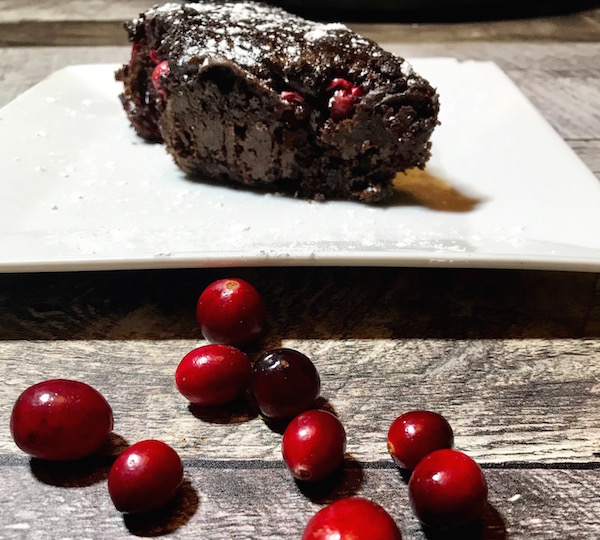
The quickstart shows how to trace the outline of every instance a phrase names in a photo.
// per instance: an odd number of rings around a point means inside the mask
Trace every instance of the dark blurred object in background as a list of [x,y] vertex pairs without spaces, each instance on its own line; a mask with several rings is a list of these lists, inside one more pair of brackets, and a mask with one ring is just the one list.
[[600,7],[600,0],[268,0],[268,3],[278,5],[292,12],[318,20],[337,20],[361,22],[432,22],[504,19],[558,15],[562,15]]

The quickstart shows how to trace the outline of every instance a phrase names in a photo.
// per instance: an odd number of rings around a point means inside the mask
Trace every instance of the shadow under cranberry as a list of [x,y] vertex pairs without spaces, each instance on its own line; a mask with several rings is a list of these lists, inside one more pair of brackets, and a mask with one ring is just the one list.
[[[293,418],[275,419],[265,417],[261,415],[261,418],[266,426],[272,431],[281,435],[285,432],[285,430]],[[326,410],[337,417],[337,414],[332,404],[326,399],[320,396],[315,402],[313,406],[310,410],[317,409]]]
[[195,417],[205,422],[217,424],[239,424],[250,421],[258,416],[258,410],[253,400],[246,394],[229,403],[219,406],[214,406],[208,407],[195,404],[189,404],[188,409]]
[[412,475],[412,471],[413,470],[399,467],[397,469],[399,474],[401,477],[404,484],[408,485],[409,482]]
[[323,397],[321,396],[316,400],[314,408],[316,409],[320,409],[325,410],[329,412],[335,416],[339,418],[339,417],[332,403]]
[[313,502],[319,504],[329,504],[341,498],[350,497],[357,494],[361,489],[364,477],[363,468],[361,464],[354,458],[348,454],[344,457],[342,465],[333,473],[321,481],[307,482],[295,480],[297,487],[302,494]]
[[112,459],[113,462],[120,454],[130,446],[130,444],[126,439],[119,435],[115,433],[111,433],[110,437],[97,453],[103,456],[107,459]]
[[277,419],[268,418],[261,415],[259,416],[267,428],[276,433],[280,435],[283,435],[287,427],[293,418]]
[[111,466],[118,454],[129,445],[121,436],[113,433],[108,440],[97,453],[82,459],[71,461],[50,461],[31,457],[30,464],[30,469],[35,478],[41,482],[48,485],[67,488],[76,487],[86,487],[106,480]]
[[38,481],[51,486],[69,488],[86,487],[106,480],[113,460],[104,456],[92,456],[78,460],[62,462],[50,461],[34,458],[30,459],[30,466],[31,472]]
[[185,479],[178,493],[173,500],[164,507],[160,509],[145,513],[135,514],[127,514],[123,516],[124,523],[130,533],[136,536],[145,537],[154,537],[172,534],[188,522],[196,512],[199,506],[199,498],[197,493],[189,481]]
[[501,515],[489,502],[481,519],[462,527],[447,531],[437,531],[423,526],[423,531],[427,540],[505,540],[508,538],[505,524]]

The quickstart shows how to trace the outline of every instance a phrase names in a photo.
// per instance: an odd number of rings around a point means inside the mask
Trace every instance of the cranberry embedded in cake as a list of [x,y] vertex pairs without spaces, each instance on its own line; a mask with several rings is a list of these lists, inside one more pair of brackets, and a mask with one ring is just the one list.
[[406,61],[393,55],[339,23],[324,24],[303,19],[276,7],[258,2],[209,1],[194,3],[171,3],[149,9],[126,25],[133,48],[131,62],[117,72],[116,77],[125,84],[121,100],[135,130],[145,139],[162,140],[178,166],[187,173],[213,180],[236,183],[268,191],[286,192],[308,198],[351,199],[366,202],[377,202],[393,194],[393,179],[398,172],[414,167],[423,167],[430,156],[430,137],[436,125],[439,106],[437,93],[427,81],[414,72]]
[[328,91],[334,91],[333,95],[329,101],[328,105],[330,109],[330,115],[333,120],[338,121],[349,118],[354,111],[355,103],[364,93],[361,87],[353,85],[351,82],[341,78],[335,78],[327,88]]
[[162,83],[162,79],[168,76],[170,71],[168,61],[164,60],[164,61],[158,63],[154,69],[152,73],[151,79],[154,87],[158,94],[164,99],[166,99],[168,94]]

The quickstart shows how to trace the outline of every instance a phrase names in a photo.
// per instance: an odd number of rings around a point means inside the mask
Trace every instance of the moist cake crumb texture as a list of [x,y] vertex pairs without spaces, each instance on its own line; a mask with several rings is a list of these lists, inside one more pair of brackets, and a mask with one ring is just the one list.
[[130,62],[117,71],[116,78],[125,84],[121,100],[132,125],[140,136],[150,141],[163,142],[179,167],[191,175],[220,182],[241,184],[262,190],[284,192],[315,199],[350,199],[373,203],[384,199],[393,193],[392,180],[398,172],[414,167],[423,168],[430,155],[430,135],[437,124],[439,105],[436,90],[404,60],[393,55],[339,23],[328,24],[309,21],[272,6],[253,2],[210,1],[194,3],[171,3],[153,7],[125,25],[133,45]]

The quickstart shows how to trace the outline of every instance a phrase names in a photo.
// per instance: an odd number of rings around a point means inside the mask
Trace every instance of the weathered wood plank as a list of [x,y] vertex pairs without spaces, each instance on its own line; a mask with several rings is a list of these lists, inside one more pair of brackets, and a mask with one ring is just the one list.
[[116,21],[132,18],[153,4],[145,0],[122,0],[115,2],[108,0],[36,0],[34,4],[20,0],[0,0],[0,22],[40,21]]
[[[483,463],[491,488],[492,509],[486,516],[484,531],[461,539],[600,538],[600,422],[598,418],[600,363],[600,275],[594,274],[465,270],[273,268],[155,272],[19,275],[0,275],[0,425],[7,426],[12,404],[24,387],[43,378],[63,376],[89,381],[106,395],[115,410],[115,438],[98,461],[70,469],[31,462],[15,447],[6,428],[0,436],[0,505],[0,538],[118,538],[157,535],[186,538],[297,538],[308,518],[323,504],[344,495],[358,494],[373,498],[388,508],[408,539],[425,539],[407,504],[406,487],[385,451],[385,434],[394,417],[408,408],[425,407],[443,412],[455,427],[456,445]],[[265,425],[248,399],[216,411],[191,411],[173,386],[173,372],[183,353],[203,342],[194,319],[194,303],[203,286],[225,273],[245,276],[261,290],[269,308],[271,328],[263,348],[284,345],[301,349],[314,359],[323,378],[323,396],[341,418],[348,432],[348,458],[343,474],[326,487],[300,490],[282,466],[279,448],[281,434]],[[446,25],[355,25],[362,31],[405,57],[444,56],[497,62],[596,174],[600,176],[600,74],[598,70],[600,15],[599,9],[580,15],[559,19]],[[112,508],[106,492],[107,463],[124,445],[146,437],[161,437],[179,450],[185,460],[188,482],[178,506],[150,521],[123,518]],[[125,36],[113,15],[138,0],[130,0],[108,10],[96,9],[104,0],[30,4],[47,35],[32,35],[31,24],[7,21],[5,6],[16,7],[21,16],[28,5],[16,0],[0,0],[0,42],[11,37],[4,29],[19,29],[18,42],[110,43]],[[60,67],[76,63],[123,62],[130,53],[126,47],[28,47],[0,49],[0,106]],[[87,28],[78,9],[100,12]],[[71,16],[55,16],[68,5]],[[71,27],[56,22],[70,17]]]
[[[349,451],[358,459],[369,461],[385,459],[385,436],[392,419],[405,410],[418,407],[432,408],[446,414],[456,429],[457,445],[485,462],[557,461],[596,462],[600,445],[597,413],[600,361],[598,276],[593,274],[375,269],[255,269],[241,272],[263,292],[270,314],[270,330],[263,348],[285,345],[302,350],[314,359],[323,378],[323,396],[341,417],[349,433]],[[224,271],[208,271],[0,276],[0,352],[2,372],[0,422],[7,424],[12,403],[23,388],[41,379],[62,376],[86,380],[104,392],[116,411],[116,433],[130,442],[155,435],[183,445],[184,453],[209,458],[279,459],[279,435],[266,427],[246,401],[220,411],[192,413],[173,387],[174,369],[183,355],[202,341],[194,319],[194,305],[199,292],[212,279],[225,276]],[[18,451],[6,436],[0,443],[1,452]]]
[[[536,9],[526,9],[530,4],[521,4],[521,10],[497,9],[494,14],[458,13],[455,9],[453,14],[398,12],[392,16],[369,13],[351,15],[354,21],[368,20],[381,21],[376,24],[355,23],[351,25],[367,34],[376,34],[384,38],[393,35],[393,39],[421,43],[448,41],[531,41],[596,42],[600,35],[600,26],[597,22],[599,10],[581,11],[584,7],[592,7],[589,0],[572,0],[566,9],[564,5],[559,10],[539,1]],[[125,43],[125,36],[121,27],[122,22],[136,16],[151,4],[138,0],[129,0],[117,3],[97,0],[87,2],[80,0],[53,2],[39,0],[33,4],[23,3],[16,0],[0,0],[0,46],[13,45],[117,45]],[[327,17],[343,17],[343,13],[329,13]],[[318,18],[324,14],[312,12],[311,16]],[[381,24],[389,20],[397,20],[395,24]]]
[[[122,21],[27,21],[11,23],[0,23],[0,47],[37,46],[109,46],[124,45],[128,43],[127,35],[123,29]],[[126,19],[134,18],[131,16]]]
[[600,179],[600,140],[588,140],[572,139],[567,141],[569,145],[593,173]]
[[127,61],[130,49],[126,47],[74,47],[38,48],[34,47],[12,48],[0,48],[0,108],[4,105],[57,70],[70,65],[92,63],[121,63]]
[[[282,340],[282,345],[302,350],[314,360],[322,378],[322,396],[340,418],[348,432],[348,450],[354,458],[365,461],[387,460],[385,441],[390,424],[397,415],[410,409],[427,408],[444,413],[455,429],[457,446],[483,462],[600,462],[594,454],[600,447],[600,421],[597,416],[600,369],[600,341],[579,342],[574,340],[476,341],[352,339],[339,342],[324,340]],[[19,393],[29,385],[47,378],[64,377],[87,381],[104,394],[115,412],[115,433],[130,443],[146,438],[161,438],[179,447],[183,455],[212,459],[280,460],[280,435],[257,418],[255,406],[245,400],[217,410],[191,410],[174,387],[174,372],[180,358],[200,342],[180,340],[154,342],[138,341],[66,342],[4,342],[0,348],[3,359],[0,414],[0,423],[7,426],[11,407]],[[6,437],[0,438],[0,453],[19,453],[13,442]]]
[[[297,539],[312,515],[324,505],[343,496],[358,495],[374,500],[385,507],[400,526],[404,540],[449,539],[448,535],[425,535],[410,509],[406,486],[399,473],[392,468],[364,468],[357,464],[346,468],[334,481],[320,487],[300,488],[283,467],[256,468],[241,462],[232,466],[225,463],[208,467],[196,462],[186,462],[186,482],[179,498],[166,510],[144,518],[131,516],[124,518],[113,508],[106,490],[107,466],[63,474],[40,463],[30,466],[20,464],[0,466],[4,487],[0,495],[3,511],[0,515],[0,535],[12,539],[45,540],[50,534],[54,538],[128,538],[134,536],[155,536],[220,540],[235,538],[272,540]],[[462,533],[456,537],[466,540],[538,539],[543,540],[597,538],[600,532],[600,470],[505,470],[487,469],[485,473],[490,487],[489,506],[480,525]]]
[[[411,43],[450,42],[481,42],[492,41],[499,42],[532,41],[594,42],[599,39],[600,31],[595,24],[586,19],[573,17],[558,24],[554,19],[522,20],[517,23],[512,20],[499,22],[438,24],[424,23],[404,24],[381,28],[377,25],[349,24],[362,34],[376,36],[380,34],[385,38],[393,36],[397,39]],[[87,21],[71,20],[48,21],[30,20],[6,23],[0,22],[0,47],[39,46],[115,46],[127,44],[127,36],[122,27],[122,22],[138,15],[139,11],[132,11],[125,16],[116,20]]]
[[568,66],[558,66],[553,70],[543,71],[539,69],[531,69],[519,72],[510,72],[511,76],[530,100],[542,111],[553,112],[547,115],[550,122],[564,139],[581,139],[586,140],[597,139],[600,132],[600,110],[597,106],[600,102],[600,61],[594,73],[579,73],[569,70]]
[[598,76],[597,61],[598,43],[562,43],[558,42],[546,43],[500,42],[490,41],[479,43],[467,41],[452,43],[442,42],[410,43],[392,35],[388,38],[375,32],[367,36],[374,39],[387,49],[401,56],[411,57],[428,56],[454,57],[460,60],[477,60],[497,62],[502,68],[508,71],[517,71],[533,69],[563,73],[571,71],[576,75],[581,74],[589,77]]
[[504,20],[500,18],[489,21],[456,21],[449,23],[432,23],[425,20],[411,24],[383,23],[373,24],[349,23],[355,30],[378,41],[399,41],[424,44],[469,42],[473,45],[478,42],[563,42],[593,42],[598,40],[598,26],[596,21],[581,14],[576,13],[570,15],[558,17],[510,18]]
[[[149,4],[146,0],[123,0],[117,4],[109,0],[36,0],[35,4],[23,2],[19,0],[0,0],[0,21],[65,20],[90,21],[117,20],[131,16],[147,9]],[[526,19],[533,18],[549,17],[561,19],[566,16],[594,21],[598,21],[600,11],[595,0],[573,0],[567,5],[561,2],[533,0],[517,7],[510,0],[506,2],[492,2],[501,7],[483,17],[483,12],[477,13],[473,2],[468,11],[457,9],[457,2],[453,2],[453,11],[458,14],[453,20],[474,20],[476,12],[484,22],[492,22],[496,19],[514,19],[519,15]],[[428,14],[421,11],[420,20],[440,20],[439,9]],[[400,1],[396,12],[400,20],[403,11],[407,13],[417,13],[414,9],[404,9]],[[369,9],[363,9],[364,19],[372,19],[369,15]],[[276,2],[281,5],[289,4],[284,0]],[[445,13],[442,19],[453,19]],[[343,7],[343,1],[337,4]],[[341,15],[345,12],[340,10]]]
[[271,339],[414,338],[477,339],[554,338],[600,337],[597,333],[587,333],[586,325],[599,319],[600,296],[595,294],[599,276],[593,273],[449,269],[371,268],[232,268],[141,272],[109,272],[26,274],[0,274],[0,340],[54,340],[200,339],[194,318],[195,302],[205,286],[215,279],[233,274],[248,279],[262,292],[269,310]]

